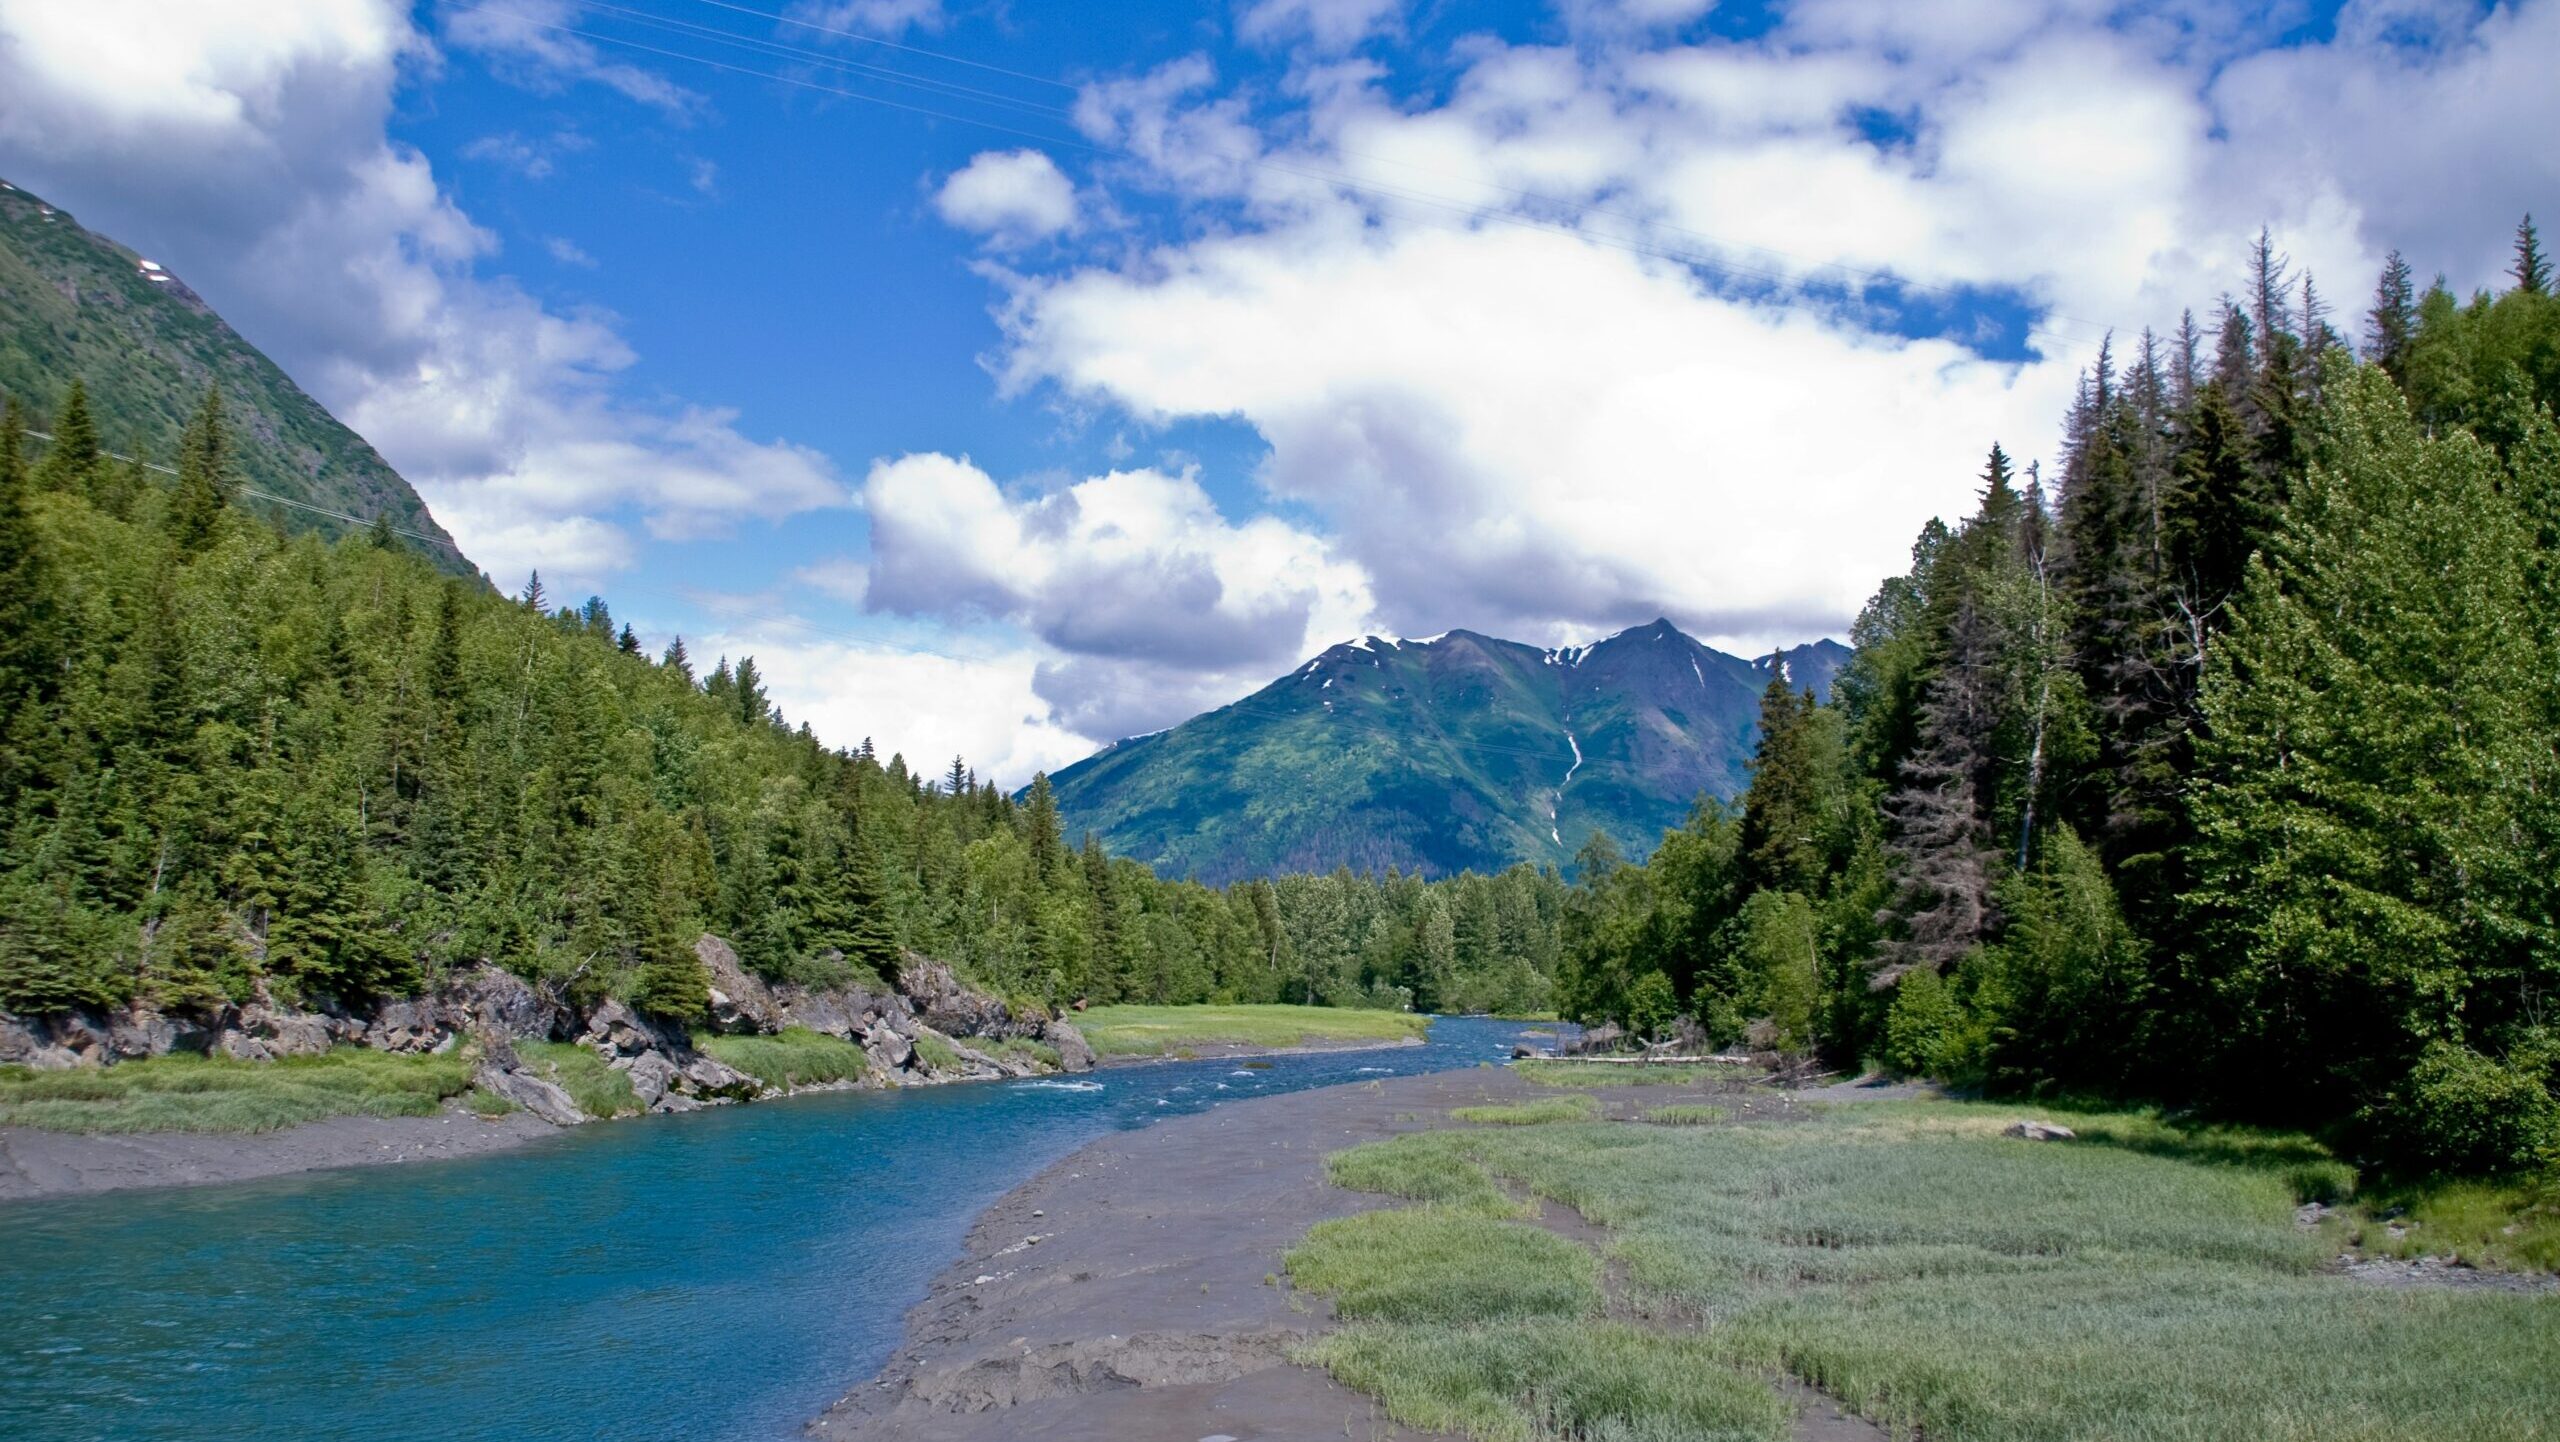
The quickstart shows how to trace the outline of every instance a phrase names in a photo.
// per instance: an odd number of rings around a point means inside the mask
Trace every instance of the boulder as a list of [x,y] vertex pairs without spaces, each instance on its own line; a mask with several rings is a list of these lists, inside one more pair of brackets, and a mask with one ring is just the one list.
[[2075,1134],[2070,1128],[2043,1121],[2022,1120],[2012,1124],[2002,1132],[2002,1136],[2033,1141],[2056,1141],[2073,1139]]
[[214,1055],[238,1061],[266,1062],[274,1060],[274,1054],[260,1038],[236,1027],[225,1027],[216,1033],[208,1050]]
[[654,1111],[674,1086],[678,1072],[674,1063],[661,1053],[652,1050],[639,1052],[618,1065],[625,1073],[641,1106]]
[[433,1052],[452,1044],[453,1034],[444,1023],[443,1009],[434,999],[401,999],[383,1004],[362,1031],[363,1044],[385,1052],[408,1053]]
[[780,1025],[796,1026],[839,1039],[850,1039],[860,1027],[862,1008],[848,1004],[845,994],[833,991],[796,991],[788,994],[776,993]]
[[321,1055],[329,1051],[334,1041],[325,1019],[317,1014],[280,1008],[265,1002],[253,1002],[241,1009],[236,1029],[260,1043],[268,1057]]
[[49,1033],[40,1030],[42,1023],[29,1021],[8,1013],[0,1012],[0,1065],[32,1065],[34,1056],[51,1046]]
[[962,985],[946,964],[909,951],[900,966],[899,990],[922,1023],[948,1036],[1025,1037],[1038,1035],[1047,1018],[1017,1018],[1003,1001]]
[[492,964],[484,962],[455,974],[438,995],[438,1007],[444,1027],[484,1037],[499,1037],[514,1040],[546,1040],[562,1034],[569,1020],[564,1008],[535,991],[521,979]]
[[[497,1095],[513,1102],[541,1120],[563,1126],[580,1124],[590,1120],[564,1089],[552,1082],[510,1065],[499,1065],[494,1058],[484,1063],[475,1075],[476,1084]],[[509,1064],[514,1061],[510,1050],[506,1055]]]
[[662,1039],[656,1027],[617,999],[607,999],[591,1012],[582,1039],[610,1059],[618,1056],[626,1057],[661,1048]]
[[872,1028],[865,1037],[863,1047],[877,1073],[895,1073],[907,1067],[916,1058],[912,1040],[890,1025],[882,1024]]
[[747,971],[731,946],[719,937],[706,933],[698,940],[695,950],[707,973],[713,1029],[725,1032],[771,1033],[781,1029],[782,1015],[773,993],[764,982]]
[[684,1094],[699,1099],[751,1100],[762,1094],[765,1088],[756,1079],[707,1055],[695,1053],[681,1061],[674,1086]]
[[182,1036],[193,1039],[200,1047],[204,1033],[201,1027],[182,1023],[155,1010],[138,1006],[108,1019],[107,1050],[116,1059],[135,1059],[166,1055],[180,1048]]
[[1041,1040],[1059,1053],[1062,1072],[1079,1073],[1093,1070],[1098,1061],[1091,1046],[1076,1027],[1062,1020],[1052,1020],[1042,1029]]

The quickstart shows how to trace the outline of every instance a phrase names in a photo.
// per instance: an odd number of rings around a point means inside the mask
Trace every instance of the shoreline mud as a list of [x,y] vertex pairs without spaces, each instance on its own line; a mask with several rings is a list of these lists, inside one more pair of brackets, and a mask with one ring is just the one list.
[[881,1370],[809,1425],[810,1436],[852,1442],[1104,1442],[1108,1439],[1227,1437],[1242,1442],[1353,1437],[1414,1442],[1424,1436],[1392,1424],[1374,1402],[1287,1358],[1296,1345],[1331,1325],[1328,1306],[1285,1285],[1281,1257],[1314,1223],[1387,1203],[1328,1185],[1323,1158],[1364,1141],[1445,1125],[1447,1107],[1526,1096],[1537,1090],[1506,1068],[1466,1068],[1243,1100],[1095,1141],[990,1205],[974,1224],[962,1254],[909,1313],[906,1337]]

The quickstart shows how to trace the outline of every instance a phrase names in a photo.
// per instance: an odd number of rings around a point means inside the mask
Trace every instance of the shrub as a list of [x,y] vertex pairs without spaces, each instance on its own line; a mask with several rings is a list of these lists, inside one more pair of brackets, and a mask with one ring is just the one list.
[[2528,1170],[2560,1159],[2560,1106],[2535,1068],[2494,1059],[2454,1043],[2437,1041],[2427,1048],[2391,1099],[2363,1114],[2368,1128],[2395,1166],[2415,1172],[2505,1173]]
[[1962,1005],[1944,978],[1934,971],[1923,969],[1906,973],[1900,980],[1886,1021],[1881,1055],[1884,1061],[1897,1071],[1946,1078],[1962,1068],[1966,1051],[1966,1019]]

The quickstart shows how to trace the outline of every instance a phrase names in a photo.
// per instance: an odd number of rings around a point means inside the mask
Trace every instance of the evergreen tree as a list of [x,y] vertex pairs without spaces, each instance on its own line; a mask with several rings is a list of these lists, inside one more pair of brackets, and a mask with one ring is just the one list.
[[167,526],[172,543],[182,557],[193,558],[211,545],[217,535],[230,494],[229,443],[218,386],[207,390],[182,438],[179,456],[177,489],[170,503]]
[[1781,658],[1772,655],[1769,680],[1762,694],[1752,780],[1743,802],[1740,841],[1746,888],[1813,894],[1819,887],[1825,865],[1819,842],[1820,785],[1811,737],[1817,707],[1810,692],[1798,693],[1792,687]]
[[1024,811],[1024,838],[1035,882],[1045,885],[1055,878],[1064,860],[1065,850],[1062,826],[1051,785],[1045,772],[1036,773],[1027,794]]
[[1921,710],[1919,746],[1903,764],[1900,783],[1885,804],[1898,892],[1885,920],[1895,931],[1879,954],[1878,985],[1889,984],[1911,970],[1943,971],[1978,947],[1992,923],[1993,844],[1987,821],[1987,797],[1993,760],[1990,744],[1996,726],[1995,637],[1981,608],[1969,599],[1961,604],[1949,635],[1947,658],[1929,685]]
[[2520,222],[2516,232],[2515,259],[2510,271],[2519,292],[2540,297],[2552,291],[2552,273],[2549,261],[2540,250],[2537,230],[2529,212]]
[[75,376],[53,421],[50,444],[42,464],[35,470],[34,483],[39,490],[86,495],[92,491],[95,477],[105,464],[103,447],[82,380]]
[[2368,316],[2365,334],[2364,359],[2383,368],[2397,382],[2406,385],[2409,352],[2414,340],[2418,320],[2411,268],[2396,248],[2389,253],[2377,286],[2374,303]]
[[2550,786],[2553,759],[2530,708],[2537,662],[2523,615],[2525,540],[2494,456],[2468,436],[2427,439],[2386,377],[2347,372],[2321,455],[2270,559],[2254,567],[2231,630],[2208,663],[2203,704],[2211,728],[2197,797],[2197,956],[2218,1004],[2225,1086],[2297,1114],[2371,1094],[2403,1073],[2426,1038],[2461,1036],[2473,977],[2513,972],[2541,907],[2544,869],[2512,844],[2533,797]]
[[13,396],[0,416],[0,812],[2,816],[28,759],[20,755],[18,718],[22,709],[43,705],[55,691],[59,667],[53,578],[28,508],[28,469],[25,463],[23,414]]

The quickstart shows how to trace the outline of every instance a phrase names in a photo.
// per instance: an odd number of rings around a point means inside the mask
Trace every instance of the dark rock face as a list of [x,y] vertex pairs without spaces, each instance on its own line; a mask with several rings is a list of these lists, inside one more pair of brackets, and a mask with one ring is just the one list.
[[[190,1050],[250,1062],[320,1054],[342,1043],[398,1053],[440,1053],[468,1043],[481,1051],[474,1083],[557,1125],[589,1120],[561,1087],[521,1064],[514,1043],[572,1037],[628,1077],[644,1109],[666,1113],[768,1095],[761,1082],[698,1050],[687,1030],[641,1013],[618,999],[606,999],[578,1016],[562,1001],[485,961],[456,972],[433,994],[383,1001],[361,1014],[326,1005],[313,1011],[283,1006],[267,994],[199,1019],[143,1008],[107,1015],[78,1012],[27,1019],[0,1012],[0,1064],[65,1070]],[[767,1035],[796,1026],[860,1045],[873,1066],[863,1085],[890,1086],[1032,1074],[1039,1064],[968,1047],[962,1038],[1041,1040],[1058,1051],[1065,1070],[1090,1070],[1093,1053],[1076,1029],[1036,1011],[1022,1012],[964,985],[944,963],[911,952],[900,970],[901,992],[771,985],[749,971],[724,939],[706,934],[695,947],[709,977],[713,1031]],[[920,1035],[938,1038],[958,1064],[931,1067],[915,1044]]]
[[708,973],[710,1004],[714,1029],[723,1032],[773,1033],[784,1024],[774,995],[764,982],[747,971],[733,949],[722,938],[706,933],[696,945],[696,953]]

